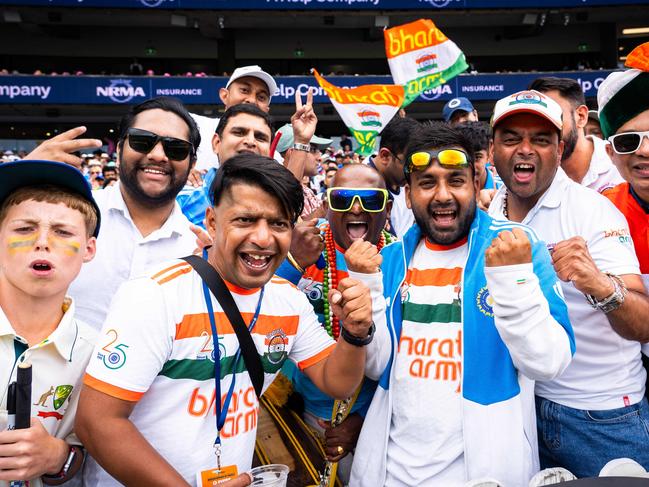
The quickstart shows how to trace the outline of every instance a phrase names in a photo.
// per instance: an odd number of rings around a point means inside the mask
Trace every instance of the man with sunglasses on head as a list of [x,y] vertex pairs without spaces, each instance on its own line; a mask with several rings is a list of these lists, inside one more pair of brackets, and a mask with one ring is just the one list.
[[541,467],[565,467],[578,477],[596,477],[607,462],[615,458],[628,457],[649,468],[646,425],[649,421],[649,407],[644,396],[645,371],[642,367],[640,342],[649,340],[649,300],[642,282],[627,223],[621,213],[603,196],[573,181],[562,169],[562,108],[545,94],[530,90],[514,94],[497,101],[492,119],[494,134],[492,152],[495,165],[505,184],[496,194],[489,208],[492,217],[530,225],[548,246],[557,275],[562,282],[556,290],[564,295],[575,334],[576,352],[573,360],[561,376],[536,382],[536,401]]
[[[326,298],[329,289],[335,287],[336,283],[349,276],[344,255],[356,240],[364,240],[381,247],[391,242],[391,235],[383,230],[392,202],[388,200],[388,194],[383,180],[377,171],[365,165],[351,164],[338,170],[326,192],[326,220],[321,220],[314,230],[324,239],[325,249],[312,252],[306,263],[301,260],[305,252],[297,253],[296,242],[292,242],[293,251],[275,274],[292,282],[305,293],[316,313],[321,324],[332,338],[338,339],[341,325],[329,308]],[[338,473],[345,484],[349,479],[352,457],[347,455],[353,451],[363,420],[376,386],[374,381],[366,380],[351,406],[348,417],[336,428],[330,428],[334,400],[320,392],[312,382],[291,363],[287,362],[282,371],[292,381],[294,388],[304,399],[304,419],[308,424],[322,433],[325,438],[325,450],[328,460],[339,462]],[[316,261],[320,256],[324,266],[309,263]],[[298,246],[305,247],[309,244],[299,242]]]
[[176,196],[185,184],[196,157],[195,150],[201,138],[193,120],[179,100],[161,97],[149,100],[133,107],[120,121],[117,154],[120,182],[94,194],[101,212],[103,231],[97,243],[97,254],[94,260],[86,266],[71,285],[70,292],[77,303],[77,315],[85,322],[98,329],[102,326],[110,303],[119,286],[130,278],[141,274],[149,267],[174,256],[189,255],[195,248],[195,236],[189,229],[190,223],[182,213],[176,201]]
[[478,188],[472,145],[459,131],[444,123],[427,124],[411,136],[405,155],[406,199],[417,221],[401,241],[384,248],[379,273],[369,274],[363,263],[377,251],[369,242],[346,256],[350,276],[361,276],[372,292],[376,340],[368,348],[366,375],[379,381],[358,442],[350,485],[364,487],[429,485],[462,486],[468,481],[488,477],[508,486],[524,486],[538,469],[538,457],[535,447],[535,421],[532,388],[533,380],[554,378],[562,372],[571,360],[574,344],[565,303],[556,291],[557,281],[547,250],[531,229],[523,225],[497,222],[475,207]]

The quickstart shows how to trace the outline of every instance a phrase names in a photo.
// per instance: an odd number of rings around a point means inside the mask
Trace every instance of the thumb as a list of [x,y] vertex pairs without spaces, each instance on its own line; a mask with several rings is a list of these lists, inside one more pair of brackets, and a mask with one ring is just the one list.
[[342,293],[335,289],[331,289],[333,290],[329,290],[328,297],[329,302],[333,305],[339,305],[342,299]]
[[321,419],[317,419],[317,422],[320,427],[324,429],[326,429],[330,427],[331,423],[328,421],[323,420]]
[[224,487],[245,487],[251,485],[253,479],[251,474],[245,471],[244,473],[231,480],[219,485],[221,485]]

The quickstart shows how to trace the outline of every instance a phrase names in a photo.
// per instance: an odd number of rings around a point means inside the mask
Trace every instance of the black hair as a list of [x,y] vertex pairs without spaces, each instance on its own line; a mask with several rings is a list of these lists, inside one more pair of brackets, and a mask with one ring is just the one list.
[[196,152],[201,140],[199,129],[196,123],[181,101],[175,98],[169,97],[157,97],[145,101],[137,105],[131,107],[129,111],[124,115],[120,121],[118,131],[119,138],[118,147],[118,152],[121,152],[129,130],[133,125],[135,119],[138,114],[148,110],[159,109],[173,113],[180,117],[187,125],[189,129],[189,142],[194,146],[190,154],[190,166],[196,161]]
[[[473,175],[475,172],[474,164],[475,156],[472,144],[463,133],[447,123],[438,121],[430,121],[419,125],[418,129],[411,134],[405,151],[406,163],[405,167],[407,167],[407,159],[409,154],[420,151],[436,150],[453,146],[460,147],[467,155],[467,159]],[[406,178],[410,182],[410,173],[406,172]]]
[[230,119],[235,116],[243,113],[262,118],[270,130],[272,139],[274,135],[274,129],[272,119],[268,113],[262,110],[254,104],[248,103],[242,103],[229,107],[224,113],[217,125],[215,132],[221,137]]
[[275,160],[271,158],[255,154],[244,153],[232,157],[225,163],[221,165],[210,188],[210,198],[214,207],[219,205],[223,196],[232,185],[239,183],[257,186],[267,193],[278,199],[281,204],[288,219],[294,224],[303,211],[304,203],[304,198],[301,184],[289,170]]
[[579,82],[569,78],[547,77],[540,77],[531,82],[528,89],[535,90],[545,94],[549,91],[557,91],[560,93],[561,97],[567,99],[571,104],[574,109],[581,105],[586,105],[585,95]]
[[397,114],[392,119],[385,127],[381,133],[380,148],[387,148],[395,156],[400,153],[404,153],[411,134],[420,126],[420,123],[413,119],[406,117],[402,117]]
[[470,121],[455,125],[454,128],[460,132],[470,143],[475,153],[482,150],[488,151],[490,142],[492,138],[492,132],[490,127],[486,122]]

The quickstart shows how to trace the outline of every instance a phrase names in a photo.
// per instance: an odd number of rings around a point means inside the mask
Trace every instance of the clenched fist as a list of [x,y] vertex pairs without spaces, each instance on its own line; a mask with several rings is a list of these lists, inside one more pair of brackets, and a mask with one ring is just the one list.
[[329,291],[328,299],[334,313],[344,325],[347,331],[353,335],[362,338],[366,338],[372,323],[372,311],[370,290],[365,284],[352,278],[345,278],[340,281],[337,289],[333,289]]
[[298,264],[304,269],[310,266],[316,262],[324,250],[324,241],[321,235],[321,231],[316,225],[318,220],[314,218],[315,219],[303,221],[295,225],[292,235],[290,250],[291,254]]
[[367,274],[371,274],[376,273],[380,270],[380,266],[382,262],[382,257],[379,253],[377,247],[370,242],[358,239],[349,246],[344,255],[345,260],[349,271]]
[[603,299],[613,293],[615,288],[609,278],[599,270],[592,258],[588,250],[586,241],[581,237],[573,237],[556,244],[552,252],[552,260],[555,271],[559,279],[563,281],[571,281],[578,290],[583,293],[592,295],[598,299]]
[[485,253],[485,263],[486,267],[492,267],[531,263],[532,259],[531,243],[526,233],[521,228],[513,228],[513,231],[502,230],[487,249]]

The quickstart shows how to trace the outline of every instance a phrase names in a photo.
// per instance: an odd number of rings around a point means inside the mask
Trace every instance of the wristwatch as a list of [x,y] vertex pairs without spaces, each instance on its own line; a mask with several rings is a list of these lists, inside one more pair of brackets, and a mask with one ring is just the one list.
[[605,273],[614,285],[614,289],[613,293],[601,300],[599,300],[593,296],[588,294],[585,295],[588,301],[594,309],[598,309],[605,313],[608,313],[617,309],[622,305],[628,292],[626,285],[620,277],[616,275],[608,273]]
[[341,336],[346,342],[350,344],[358,347],[362,347],[367,345],[372,342],[375,330],[375,325],[373,321],[368,331],[368,335],[364,338],[357,337],[346,330],[344,326],[341,327]]
[[44,480],[59,481],[65,479],[67,480],[70,471],[80,457],[83,461],[84,454],[84,450],[79,446],[74,445],[70,445],[69,452],[68,456],[60,472],[56,474],[52,475],[45,474],[41,476]]
[[301,151],[310,152],[310,144],[304,144],[295,142],[293,145],[293,149]]

